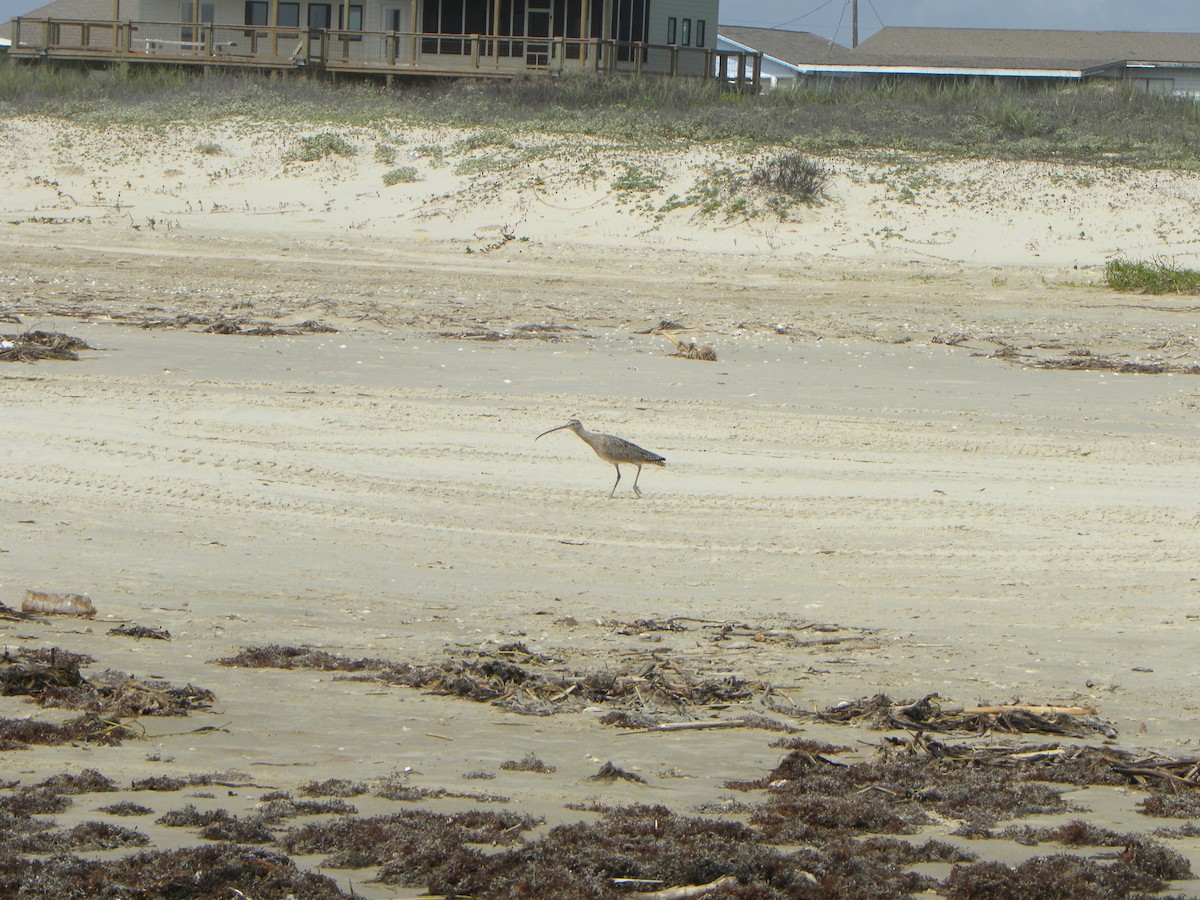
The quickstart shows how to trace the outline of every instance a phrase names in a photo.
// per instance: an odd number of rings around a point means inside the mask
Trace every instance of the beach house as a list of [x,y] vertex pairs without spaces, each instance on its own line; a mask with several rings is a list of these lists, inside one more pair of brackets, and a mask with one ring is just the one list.
[[267,69],[312,68],[327,72],[500,77],[539,73],[554,76],[571,70],[714,78],[717,0],[323,0],[57,0],[10,22],[13,58],[92,62],[162,63]]

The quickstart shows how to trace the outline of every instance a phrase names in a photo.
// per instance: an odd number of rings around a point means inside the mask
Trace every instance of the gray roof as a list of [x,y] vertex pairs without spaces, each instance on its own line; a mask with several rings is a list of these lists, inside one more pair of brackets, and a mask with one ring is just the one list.
[[1200,34],[1044,30],[886,27],[849,53],[847,62],[856,66],[876,66],[1087,70],[1122,61],[1200,63]]
[[[52,2],[42,4],[17,14],[17,17],[111,20],[113,7],[112,0],[52,0]],[[131,17],[131,10],[137,7],[128,0],[121,0],[121,18]],[[0,23],[0,37],[12,38],[12,24],[9,20]],[[38,0],[26,0],[35,4]]]
[[811,33],[745,26],[719,25],[717,35],[789,64],[808,63],[836,63],[844,61],[849,49],[828,39]]

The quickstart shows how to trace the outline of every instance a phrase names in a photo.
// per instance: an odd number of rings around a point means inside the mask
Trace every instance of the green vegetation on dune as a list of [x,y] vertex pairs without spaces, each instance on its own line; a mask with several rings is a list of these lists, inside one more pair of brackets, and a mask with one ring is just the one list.
[[1138,261],[1115,259],[1107,263],[1105,270],[1105,284],[1117,291],[1153,294],[1177,293],[1182,294],[1200,294],[1200,271],[1177,266],[1166,260]]
[[952,156],[1012,159],[1050,159],[1147,167],[1200,168],[1200,104],[1189,100],[1147,96],[1125,85],[1106,83],[1020,87],[969,79],[941,84],[898,81],[871,88],[784,89],[753,96],[727,91],[716,83],[684,79],[597,79],[583,76],[505,81],[411,81],[390,88],[368,81],[325,82],[300,75],[273,80],[259,74],[195,73],[164,67],[121,67],[97,72],[11,63],[0,65],[0,115],[54,115],[80,123],[152,125],[182,121],[194,124],[238,117],[324,126],[411,123],[486,129],[498,147],[505,131],[527,129],[635,142],[650,149],[658,143],[726,141],[788,147],[814,154],[878,148]]

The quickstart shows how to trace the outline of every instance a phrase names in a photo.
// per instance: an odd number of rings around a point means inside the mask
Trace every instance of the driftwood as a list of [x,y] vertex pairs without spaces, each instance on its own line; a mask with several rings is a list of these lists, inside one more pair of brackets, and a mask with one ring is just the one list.
[[735,877],[727,875],[703,885],[681,886],[646,892],[634,892],[624,896],[649,900],[689,900],[693,898],[704,896],[725,887],[731,887],[739,882]]
[[651,332],[661,336],[672,342],[676,346],[676,351],[672,356],[689,359],[695,359],[705,361],[717,361],[716,351],[710,345],[698,344],[694,341],[683,341],[665,329],[659,328]]
[[747,722],[743,719],[731,719],[710,721],[665,723],[644,728],[627,731],[621,734],[633,734],[655,732],[671,732],[689,730],[719,729],[744,727]]
[[[1030,713],[1034,715],[1053,715],[1086,716],[1098,714],[1098,708],[1091,706],[1041,706],[1018,704],[1012,705],[964,707],[961,712],[967,715],[998,714],[1015,711]],[[943,712],[950,712],[951,708],[943,708]]]
[[1114,771],[1137,779],[1156,778],[1176,787],[1200,787],[1200,758],[1193,757],[1174,760],[1160,760],[1146,759],[1133,761],[1127,764],[1114,765]]

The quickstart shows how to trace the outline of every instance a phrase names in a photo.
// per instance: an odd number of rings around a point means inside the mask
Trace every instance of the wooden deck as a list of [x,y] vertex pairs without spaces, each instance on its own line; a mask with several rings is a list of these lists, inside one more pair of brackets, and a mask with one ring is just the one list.
[[309,69],[324,73],[510,78],[528,74],[561,75],[570,71],[609,74],[623,73],[675,77],[715,78],[727,71],[750,72],[733,83],[740,89],[757,90],[761,55],[598,39],[324,30],[201,23],[19,18],[13,20],[11,55],[14,59],[79,62],[97,65],[119,62],[269,70]]

